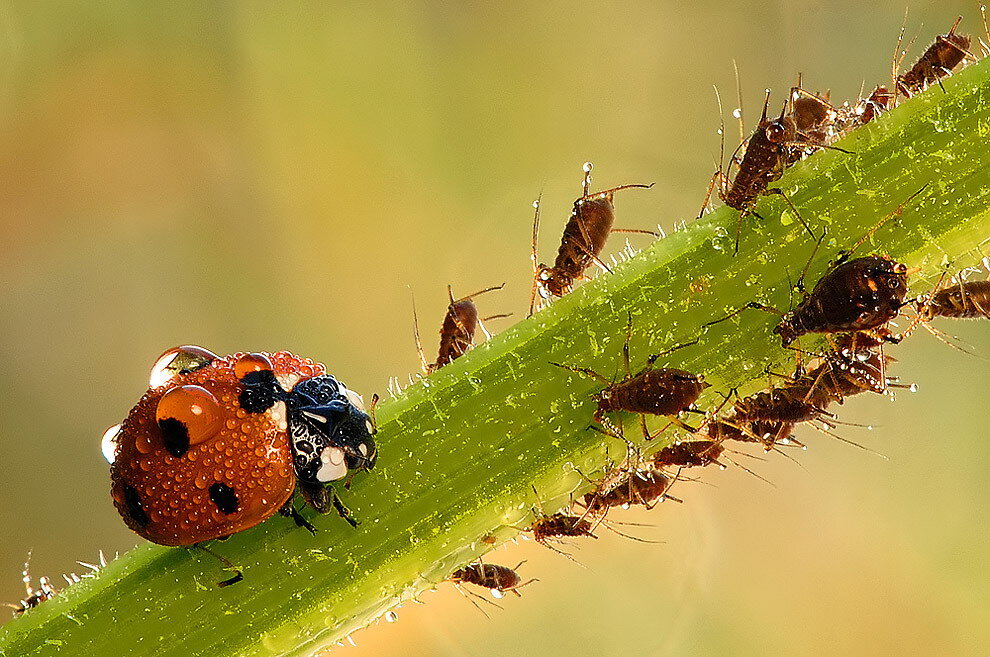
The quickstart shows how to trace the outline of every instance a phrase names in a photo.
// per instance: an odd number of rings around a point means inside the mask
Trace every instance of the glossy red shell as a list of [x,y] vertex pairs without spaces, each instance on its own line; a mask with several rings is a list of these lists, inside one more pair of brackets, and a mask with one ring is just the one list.
[[[262,413],[249,413],[240,408],[238,399],[243,387],[235,373],[235,365],[244,353],[220,358],[192,372],[178,373],[161,386],[149,389],[122,423],[111,468],[112,495],[116,508],[131,529],[154,543],[178,546],[224,537],[255,526],[276,513],[290,499],[296,484],[283,402]],[[175,403],[187,398],[196,404],[197,398],[177,390],[184,386],[199,386],[215,399],[218,407],[210,409],[209,431],[206,438],[200,428],[192,427],[188,448],[168,450],[159,420],[202,415],[198,407],[185,416]],[[290,390],[301,380],[326,373],[322,365],[286,352],[266,354],[283,389]],[[161,413],[158,404],[171,392]]]

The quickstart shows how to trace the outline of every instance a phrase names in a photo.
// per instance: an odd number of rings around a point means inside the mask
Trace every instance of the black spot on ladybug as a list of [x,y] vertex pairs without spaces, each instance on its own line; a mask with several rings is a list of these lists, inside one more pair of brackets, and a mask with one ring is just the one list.
[[307,454],[312,454],[314,450],[313,444],[304,440],[300,440],[295,443],[295,448],[300,452]]
[[260,413],[268,410],[277,402],[285,398],[285,392],[281,387],[271,370],[259,370],[250,372],[242,377],[241,381],[244,387],[239,397],[239,403],[244,410],[253,413]]
[[229,515],[237,511],[239,506],[239,501],[234,489],[222,483],[215,483],[209,487],[210,498],[222,513]]
[[125,485],[124,489],[125,505],[129,516],[132,521],[140,527],[145,527],[150,523],[150,519],[145,511],[139,494],[135,488],[129,485]]
[[161,432],[164,445],[167,451],[177,458],[181,457],[188,451],[190,444],[190,439],[187,426],[181,421],[175,418],[163,418],[157,422]]

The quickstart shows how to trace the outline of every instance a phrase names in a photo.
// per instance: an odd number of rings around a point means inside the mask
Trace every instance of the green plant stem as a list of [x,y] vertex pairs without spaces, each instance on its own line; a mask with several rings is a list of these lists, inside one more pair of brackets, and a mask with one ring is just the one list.
[[[554,509],[588,486],[574,468],[593,476],[623,454],[622,444],[587,429],[594,409],[590,396],[601,384],[548,365],[548,360],[589,367],[610,375],[619,367],[627,315],[633,316],[632,367],[641,367],[648,355],[700,335],[699,343],[670,355],[667,363],[704,375],[713,386],[699,404],[710,409],[732,386],[748,392],[765,385],[765,367],[785,368],[791,357],[771,332],[775,317],[752,311],[701,332],[702,325],[753,299],[786,310],[791,287],[815,245],[778,197],[766,197],[743,223],[740,254],[732,255],[738,212],[725,208],[691,224],[415,385],[379,408],[381,458],[377,469],[341,493],[362,523],[356,531],[335,517],[309,517],[320,530],[315,537],[279,517],[212,547],[244,567],[245,582],[222,590],[214,585],[224,575],[215,562],[184,550],[145,545],[110,563],[97,578],[71,586],[58,597],[5,626],[0,635],[0,656],[9,657],[52,655],[252,656],[309,654],[361,628],[399,602],[418,595],[488,548],[478,540],[490,533],[505,541],[532,520],[535,484],[544,507]],[[824,151],[793,167],[779,183],[816,232],[827,226],[828,238],[809,270],[809,281],[818,277],[839,249],[847,248],[922,186],[928,187],[864,245],[859,253],[880,252],[922,269],[914,288],[923,291],[948,260],[955,270],[979,260],[978,246],[990,233],[990,62],[984,61],[944,81],[947,93],[933,88],[840,143],[853,154]],[[675,437],[669,431],[652,449]]]

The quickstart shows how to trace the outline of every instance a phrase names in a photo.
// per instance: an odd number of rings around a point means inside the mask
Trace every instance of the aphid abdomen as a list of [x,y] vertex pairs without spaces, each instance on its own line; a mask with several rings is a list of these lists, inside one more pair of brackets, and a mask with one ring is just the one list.
[[936,292],[930,301],[928,307],[931,315],[950,318],[969,319],[990,317],[990,281],[972,281],[953,286]]
[[725,449],[715,440],[696,440],[672,444],[664,448],[654,456],[654,464],[659,467],[691,467],[706,466],[716,462]]
[[461,299],[451,304],[445,317],[440,332],[440,343],[437,360],[434,367],[438,368],[448,364],[457,358],[463,355],[471,348],[478,323],[478,313],[476,305],[469,299]]
[[689,408],[698,398],[708,385],[699,380],[697,376],[682,370],[670,368],[645,369],[633,377],[616,384],[609,389],[610,407],[602,410],[622,410],[630,412],[654,415],[675,415]]
[[579,278],[603,250],[614,223],[614,210],[611,195],[606,195],[579,199],[575,202],[572,213],[565,227],[554,266],[559,274],[565,274],[572,280]]

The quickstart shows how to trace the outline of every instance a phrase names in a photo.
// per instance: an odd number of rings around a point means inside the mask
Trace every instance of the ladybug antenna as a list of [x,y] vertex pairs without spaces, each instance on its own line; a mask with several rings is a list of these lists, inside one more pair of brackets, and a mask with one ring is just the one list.
[[225,587],[239,582],[243,580],[243,574],[239,567],[222,555],[206,547],[201,543],[196,543],[191,547],[206,553],[221,562],[225,569],[229,570],[235,573],[232,577],[217,583],[217,587]]

